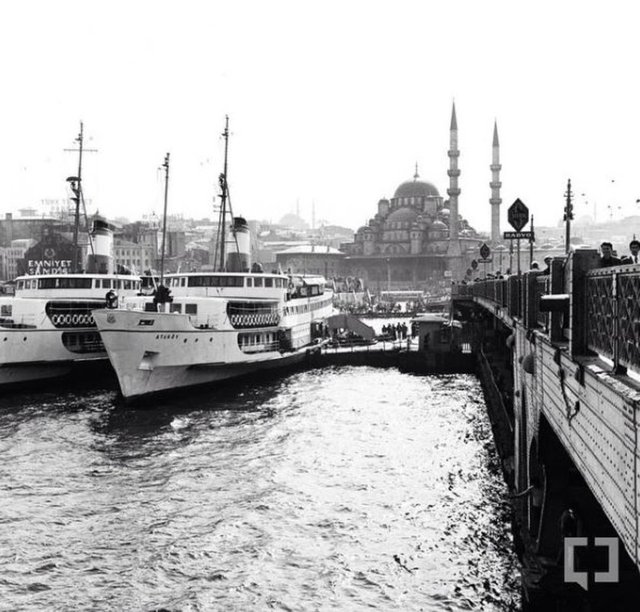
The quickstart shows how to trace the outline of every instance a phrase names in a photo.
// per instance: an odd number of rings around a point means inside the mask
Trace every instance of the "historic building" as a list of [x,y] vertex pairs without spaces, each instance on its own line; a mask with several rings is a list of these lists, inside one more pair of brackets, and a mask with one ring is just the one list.
[[276,264],[284,271],[290,270],[298,273],[315,274],[323,275],[325,278],[329,279],[341,276],[343,268],[344,253],[332,247],[324,245],[297,245],[276,253]]
[[[407,181],[398,186],[392,198],[379,200],[376,214],[366,225],[358,229],[353,243],[343,244],[341,248],[347,255],[344,262],[346,274],[362,278],[370,289],[431,289],[435,285],[446,286],[451,280],[462,278],[471,260],[478,257],[478,248],[481,240],[477,233],[459,213],[458,198],[461,192],[457,182],[460,175],[457,120],[454,104],[451,115],[447,201],[442,197],[434,184],[420,179],[417,166],[412,180]],[[492,202],[494,210],[499,207],[495,193]]]

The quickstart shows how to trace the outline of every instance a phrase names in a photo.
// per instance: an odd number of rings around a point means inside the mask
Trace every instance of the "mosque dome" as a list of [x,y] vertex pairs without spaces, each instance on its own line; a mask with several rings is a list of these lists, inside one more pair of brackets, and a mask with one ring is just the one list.
[[418,214],[416,211],[408,207],[402,207],[395,210],[387,217],[386,222],[396,222],[411,223],[416,221]]
[[401,184],[395,191],[394,198],[419,197],[439,197],[439,193],[436,187],[432,184],[428,182],[417,180],[407,181]]
[[446,225],[446,224],[439,220],[437,220],[431,225],[430,230],[433,231],[447,231],[448,229]]

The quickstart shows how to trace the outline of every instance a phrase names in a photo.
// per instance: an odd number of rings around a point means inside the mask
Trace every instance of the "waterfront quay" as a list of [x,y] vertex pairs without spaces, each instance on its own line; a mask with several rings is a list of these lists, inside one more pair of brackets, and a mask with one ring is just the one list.
[[503,469],[513,497],[519,552],[524,568],[524,608],[534,610],[636,610],[640,596],[638,569],[640,565],[640,493],[639,489],[640,325],[640,268],[634,265],[600,268],[596,250],[578,250],[552,261],[549,275],[536,271],[501,279],[487,280],[454,287],[453,308],[474,334],[473,347],[478,356]]

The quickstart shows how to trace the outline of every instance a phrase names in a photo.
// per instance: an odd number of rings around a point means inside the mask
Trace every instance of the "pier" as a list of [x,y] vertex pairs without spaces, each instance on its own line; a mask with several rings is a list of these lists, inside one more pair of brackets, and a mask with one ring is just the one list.
[[640,362],[640,267],[634,265],[600,268],[596,250],[577,250],[565,258],[553,259],[549,275],[534,270],[521,275],[454,286],[453,309],[472,331],[472,348],[478,357],[496,441],[506,478],[512,492],[516,544],[524,567],[524,605],[529,610],[563,609],[631,610],[640,602],[639,438]]

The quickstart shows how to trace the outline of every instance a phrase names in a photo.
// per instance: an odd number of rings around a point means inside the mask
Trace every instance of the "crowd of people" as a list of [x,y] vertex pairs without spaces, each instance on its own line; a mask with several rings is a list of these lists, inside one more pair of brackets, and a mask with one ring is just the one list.
[[388,338],[394,340],[403,340],[408,338],[409,329],[405,322],[399,322],[395,325],[391,323],[387,325],[383,325],[382,330],[382,338]]
[[[640,263],[640,241],[634,238],[629,244],[629,254],[619,257],[613,247],[612,243],[608,241],[601,242],[600,248],[599,267],[609,267],[614,266],[636,264]],[[483,275],[474,277],[480,271],[469,268],[461,284],[466,284],[470,282],[479,282],[483,280],[502,279],[509,277],[513,272],[508,268],[504,273],[500,270]],[[545,275],[550,274],[552,258],[551,256],[544,257],[544,268],[541,268],[537,261],[532,261],[528,271],[540,271]]]

